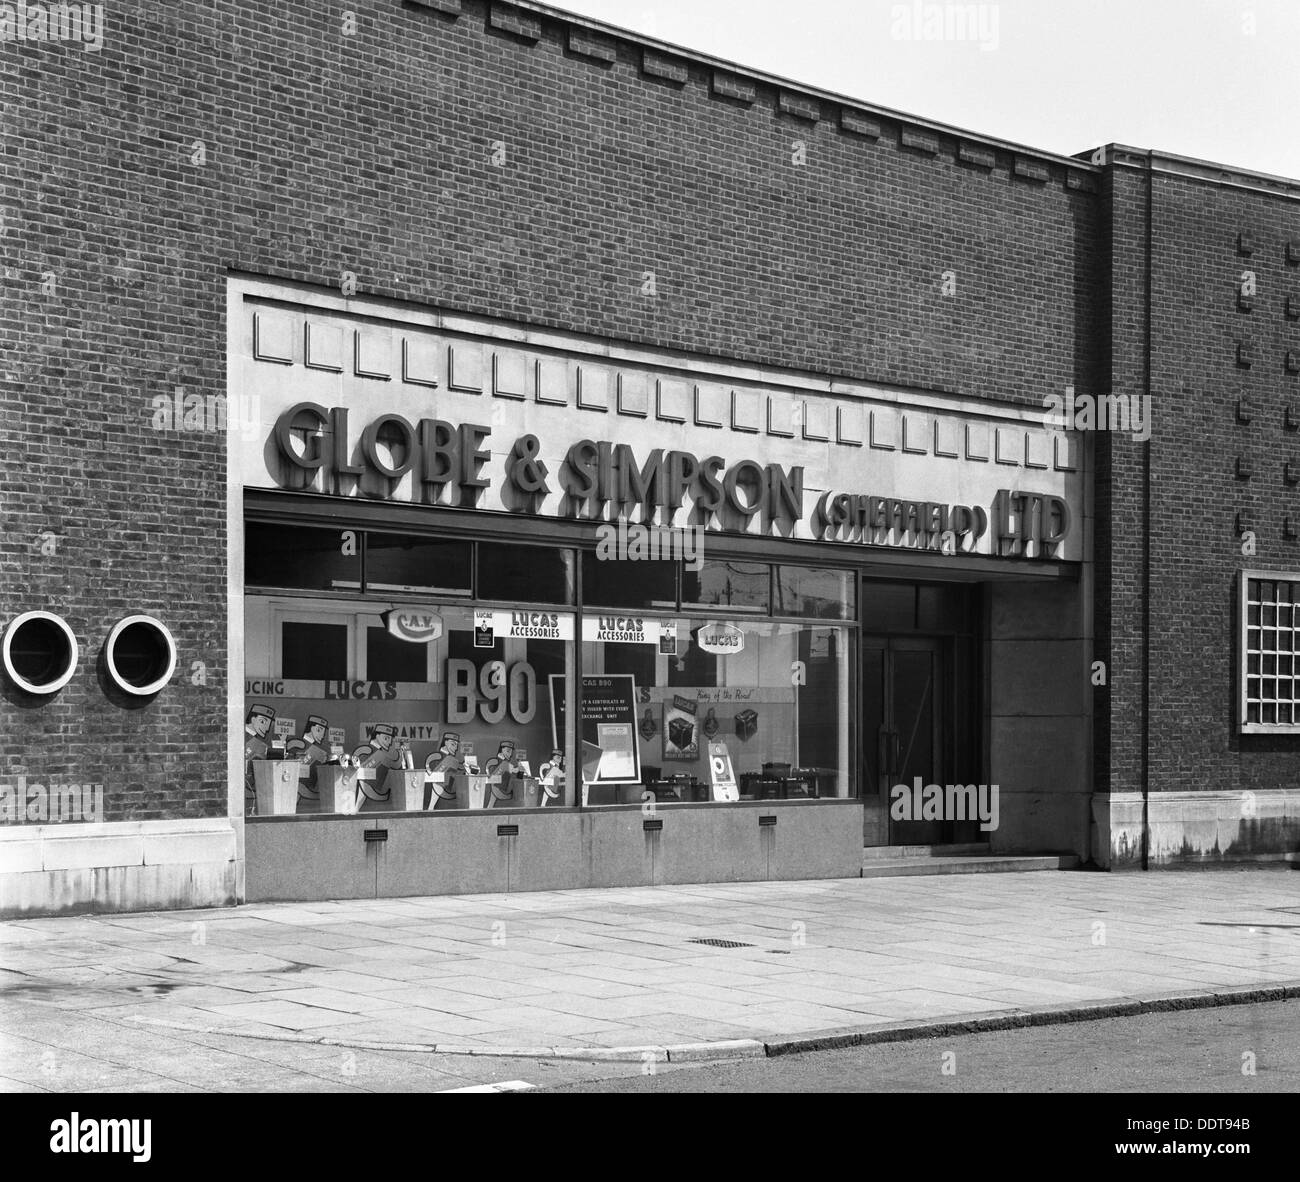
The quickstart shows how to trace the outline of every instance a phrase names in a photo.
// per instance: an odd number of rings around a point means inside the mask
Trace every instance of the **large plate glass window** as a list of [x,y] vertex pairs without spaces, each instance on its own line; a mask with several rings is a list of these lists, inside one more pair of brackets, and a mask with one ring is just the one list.
[[583,598],[584,606],[673,610],[678,606],[678,563],[671,561],[624,561],[603,559],[596,553],[587,550],[582,556]]
[[[251,596],[246,599],[246,683],[245,687],[247,807],[258,813],[254,760],[288,759],[300,763],[298,796],[289,812],[454,811],[467,808],[560,807],[573,802],[574,791],[564,780],[566,738],[553,717],[548,688],[553,677],[563,685],[573,674],[572,612],[479,609],[470,604],[434,603],[403,615],[394,634],[390,613],[364,600],[328,603]],[[354,808],[341,807],[338,796],[322,793],[323,782],[348,763],[360,769]],[[403,770],[416,774],[420,796],[393,795]]]
[[682,606],[725,607],[732,611],[767,613],[771,605],[770,583],[771,569],[767,563],[720,560],[702,560],[697,571],[685,566],[682,572]]
[[776,615],[852,620],[856,615],[855,574],[850,570],[783,565],[776,568],[773,584],[774,601],[773,610]]
[[365,577],[367,593],[412,593],[454,595],[468,595],[470,591],[471,544],[463,541],[444,541],[416,535],[371,531],[365,534]]
[[245,585],[251,587],[287,588],[326,592],[355,592],[361,589],[361,537],[359,531],[336,528],[322,528],[274,523],[249,522],[245,534]]
[[480,600],[514,602],[570,604],[574,601],[574,568],[572,551],[556,548],[533,547],[480,541],[477,545],[477,574],[476,597]]
[[[584,791],[590,805],[631,804],[653,797],[663,803],[844,797],[852,795],[851,726],[853,689],[853,631],[845,625],[798,622],[720,614],[716,617],[592,610],[583,617],[583,680],[620,682],[632,699],[635,721],[630,735],[617,705],[607,704],[597,710],[584,703]],[[756,599],[752,578],[741,598]]]
[[[514,548],[514,570],[508,552],[493,545],[378,531],[276,525],[249,525],[247,571],[260,580],[245,595],[245,809],[253,815],[566,807],[576,803],[577,786],[566,770],[578,754],[563,726],[575,676],[575,614],[543,601],[573,598],[572,555],[560,549]],[[273,553],[288,537],[291,552],[306,561],[305,571]],[[469,598],[476,578],[495,602]],[[357,556],[339,548],[348,533],[357,544]]]

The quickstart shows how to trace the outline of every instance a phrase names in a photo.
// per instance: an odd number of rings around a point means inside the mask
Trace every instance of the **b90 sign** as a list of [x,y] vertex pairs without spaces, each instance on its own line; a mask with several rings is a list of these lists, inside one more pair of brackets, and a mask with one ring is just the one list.
[[519,662],[508,668],[503,661],[487,661],[477,673],[472,661],[450,658],[446,664],[447,700],[447,723],[462,724],[473,722],[476,717],[489,724],[501,723],[507,715],[516,723],[522,725],[531,722],[535,715],[537,694],[535,672],[527,662]]

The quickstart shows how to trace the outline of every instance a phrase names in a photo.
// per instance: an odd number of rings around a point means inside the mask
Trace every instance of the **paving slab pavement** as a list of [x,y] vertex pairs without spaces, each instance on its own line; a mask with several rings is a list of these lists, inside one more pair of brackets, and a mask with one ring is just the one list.
[[[219,910],[69,917],[0,922],[0,1090],[270,1090],[283,1089],[433,1090],[519,1077],[507,1058],[593,1059],[611,1053],[686,1061],[895,1036],[901,1026],[1041,1021],[1151,1004],[1210,1004],[1235,990],[1300,990],[1300,875],[1279,867],[1121,875],[1073,872],[715,885],[251,906]],[[347,1053],[386,1054],[394,1064],[359,1078],[347,1075]],[[506,1074],[484,1067],[484,1056],[501,1059]]]

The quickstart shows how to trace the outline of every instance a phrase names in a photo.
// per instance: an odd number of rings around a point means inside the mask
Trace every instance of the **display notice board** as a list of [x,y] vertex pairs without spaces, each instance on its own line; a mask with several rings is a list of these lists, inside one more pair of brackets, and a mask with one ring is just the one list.
[[[629,674],[614,675],[585,675],[582,679],[582,724],[579,735],[584,783],[589,784],[636,784],[642,781],[636,727],[634,677]],[[551,704],[552,738],[555,747],[561,749],[566,728],[565,697],[565,676],[551,674],[548,679]]]
[[709,742],[708,746],[712,796],[715,801],[726,801],[733,802],[739,800],[739,790],[729,749],[724,742]]

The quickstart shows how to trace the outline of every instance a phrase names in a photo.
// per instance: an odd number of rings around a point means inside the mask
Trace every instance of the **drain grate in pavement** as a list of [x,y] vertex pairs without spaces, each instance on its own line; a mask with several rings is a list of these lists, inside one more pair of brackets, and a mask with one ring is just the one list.
[[756,945],[748,943],[714,938],[691,938],[687,942],[695,944],[699,944],[723,948],[747,948],[756,947]]

